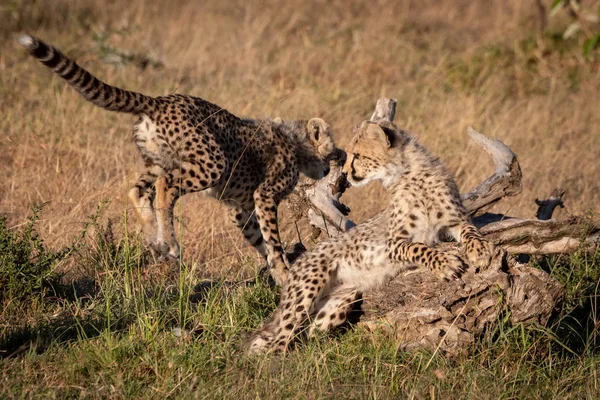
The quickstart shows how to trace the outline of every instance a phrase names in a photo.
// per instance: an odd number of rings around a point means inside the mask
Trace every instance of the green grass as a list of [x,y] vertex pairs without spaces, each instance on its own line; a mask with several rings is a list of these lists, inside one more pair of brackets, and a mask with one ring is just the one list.
[[[80,279],[69,283],[53,281],[52,290],[36,290],[33,296],[3,296],[0,338],[0,398],[81,398],[188,398],[465,398],[593,398],[598,396],[596,325],[597,290],[599,257],[582,253],[567,257],[540,260],[538,264],[564,283],[567,291],[562,309],[547,327],[532,325],[507,326],[501,321],[461,355],[453,358],[425,351],[406,352],[390,336],[356,327],[348,331],[301,340],[293,351],[283,356],[245,356],[243,345],[246,335],[262,321],[276,305],[277,291],[258,281],[248,286],[201,282],[197,265],[184,265],[170,270],[150,265],[151,259],[136,237],[127,233],[125,218],[121,234],[110,224],[101,225],[96,215],[90,222],[77,245],[55,253],[43,250],[50,260],[49,271],[67,257],[82,273]],[[30,225],[12,230],[2,227],[0,240],[21,238],[21,249],[29,240],[34,248],[40,240],[29,234],[36,228],[33,217]],[[23,266],[37,265],[37,252],[19,259]],[[31,270],[31,276],[24,275],[23,282],[34,279],[36,271]],[[183,335],[175,336],[173,328],[182,328]]]

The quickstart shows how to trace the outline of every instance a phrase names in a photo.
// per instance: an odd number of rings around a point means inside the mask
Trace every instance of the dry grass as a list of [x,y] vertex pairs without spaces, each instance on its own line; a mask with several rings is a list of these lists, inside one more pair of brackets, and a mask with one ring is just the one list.
[[[375,100],[381,96],[398,97],[397,124],[416,133],[429,148],[449,164],[463,190],[469,189],[488,174],[490,161],[466,139],[466,128],[469,124],[489,136],[500,138],[515,150],[523,167],[525,190],[521,196],[501,203],[497,210],[528,217],[534,213],[533,198],[545,196],[557,185],[568,190],[567,207],[561,214],[580,213],[598,206],[600,164],[596,161],[600,120],[600,74],[597,63],[584,61],[576,44],[555,43],[537,32],[536,10],[527,2],[416,1],[367,3],[339,1],[292,1],[169,2],[112,2],[110,7],[98,4],[48,0],[32,2],[14,1],[4,6],[0,63],[0,158],[0,214],[8,215],[10,226],[22,224],[32,206],[49,202],[43,214],[41,235],[50,243],[57,246],[69,240],[102,199],[112,200],[105,216],[117,219],[127,210],[126,191],[134,183],[142,164],[129,135],[132,116],[112,114],[85,103],[63,82],[26,55],[13,40],[15,32],[28,31],[58,46],[108,83],[155,95],[177,92],[199,95],[244,116],[323,117],[332,123],[337,140],[342,146],[348,141],[352,126],[369,116]],[[211,264],[227,265],[249,253],[239,234],[230,225],[220,223],[226,216],[223,208],[197,194],[180,201],[187,257]],[[107,64],[92,37],[97,33],[110,34],[106,42],[120,50],[154,57],[164,62],[164,68],[142,70],[133,63]],[[378,210],[379,188],[373,187],[360,192],[351,190],[345,198],[354,210],[354,219],[361,220]],[[286,239],[293,240],[295,232],[288,222]],[[553,20],[549,30],[559,30],[561,20]]]

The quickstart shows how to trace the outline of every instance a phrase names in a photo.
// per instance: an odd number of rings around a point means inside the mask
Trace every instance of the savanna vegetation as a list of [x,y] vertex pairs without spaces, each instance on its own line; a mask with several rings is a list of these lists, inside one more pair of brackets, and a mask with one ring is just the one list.
[[[294,1],[130,1],[4,0],[0,5],[0,337],[0,398],[480,398],[600,398],[597,298],[600,275],[600,252],[590,252],[536,259],[532,261],[566,286],[566,296],[549,324],[509,326],[503,318],[463,354],[453,357],[427,351],[407,352],[390,335],[359,328],[303,341],[286,356],[247,357],[243,350],[242,341],[276,305],[278,293],[257,274],[264,263],[227,219],[225,206],[200,194],[185,197],[177,204],[177,226],[185,257],[178,268],[156,262],[143,243],[126,197],[142,166],[130,134],[132,116],[109,113],[85,102],[59,78],[30,58],[14,40],[18,32],[29,32],[57,46],[107,83],[153,95],[177,92],[200,96],[242,116],[295,118],[322,117],[331,123],[338,145],[346,145],[356,124],[369,117],[376,99],[385,96],[398,98],[397,124],[413,133],[449,165],[464,192],[489,175],[489,160],[466,138],[467,125],[510,146],[519,158],[523,173],[524,194],[501,201],[493,211],[524,217],[534,217],[534,199],[546,197],[556,186],[566,189],[565,206],[555,216],[598,215],[600,198],[598,151],[600,147],[600,64],[598,2],[513,0],[497,1]],[[361,222],[383,207],[380,187],[350,188],[342,199],[352,208],[352,219]],[[280,224],[285,243],[303,242],[310,248],[310,230],[283,215]]]

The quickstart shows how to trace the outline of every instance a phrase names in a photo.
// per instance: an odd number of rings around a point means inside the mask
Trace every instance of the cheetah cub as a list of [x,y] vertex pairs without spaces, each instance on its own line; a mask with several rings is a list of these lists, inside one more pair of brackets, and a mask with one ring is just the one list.
[[335,148],[328,124],[320,118],[293,122],[241,119],[222,108],[200,98],[178,94],[156,97],[152,97],[108,85],[93,76],[55,48],[29,35],[19,37],[19,43],[34,57],[64,79],[87,100],[104,109],[137,115],[139,119],[133,129],[133,138],[147,168],[129,193],[129,198],[152,248],[163,257],[177,260],[180,256],[180,249],[176,239],[173,224],[173,208],[179,197],[185,194],[205,190],[231,207],[233,220],[245,237],[268,260],[274,280],[280,285],[287,277],[287,263],[280,241],[277,217],[277,206],[295,187],[300,172],[313,179],[320,179],[329,172],[329,162]]
[[461,201],[458,189],[451,175],[439,159],[433,157],[409,134],[386,122],[376,124],[365,120],[352,140],[344,170],[350,183],[355,186],[362,186],[373,180],[380,180],[389,195],[387,208],[378,215],[348,231],[327,241],[319,243],[313,251],[303,254],[291,267],[288,280],[282,290],[281,300],[270,321],[266,323],[250,337],[249,352],[285,351],[296,333],[310,320],[309,332],[330,329],[344,322],[354,303],[363,291],[380,286],[404,270],[420,265],[427,268],[440,278],[458,278],[463,271],[463,262],[457,256],[441,252],[432,247],[438,240],[441,233],[449,234],[464,246],[469,264],[482,269],[489,264],[493,248],[474,227]]

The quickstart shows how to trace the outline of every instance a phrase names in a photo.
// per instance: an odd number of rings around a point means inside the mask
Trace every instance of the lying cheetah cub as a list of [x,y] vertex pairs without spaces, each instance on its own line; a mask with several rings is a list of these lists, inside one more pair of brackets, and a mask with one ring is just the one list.
[[334,153],[334,145],[328,124],[320,118],[293,122],[241,119],[218,106],[196,97],[181,95],[152,97],[111,86],[99,80],[53,47],[31,36],[24,35],[19,38],[20,43],[34,57],[64,79],[87,100],[107,110],[129,113],[140,117],[133,130],[134,141],[143,158],[146,169],[129,193],[129,198],[151,245],[164,258],[179,259],[180,253],[173,226],[173,208],[179,196],[208,189],[209,193],[231,206],[233,219],[246,238],[269,262],[272,274],[279,285],[286,279],[287,267],[279,236],[277,217],[277,205],[296,187],[299,171],[313,179],[320,179],[329,172],[329,159]]
[[376,124],[365,120],[351,143],[344,170],[350,183],[358,187],[379,178],[389,194],[388,206],[383,212],[343,234],[318,244],[314,250],[301,256],[289,270],[289,278],[283,289],[281,301],[270,320],[250,337],[249,352],[284,351],[302,325],[311,320],[310,331],[331,329],[343,323],[360,293],[381,285],[402,271],[417,264],[426,267],[441,278],[457,278],[463,270],[463,262],[456,256],[438,251],[433,247],[442,232],[448,233],[464,246],[469,264],[478,267],[485,267],[490,263],[492,248],[471,223],[468,214],[461,202],[459,192],[452,177],[440,160],[431,156],[415,139],[405,132],[397,130],[392,123]]

